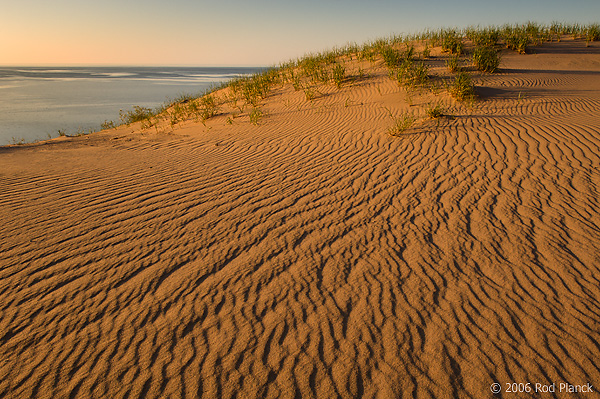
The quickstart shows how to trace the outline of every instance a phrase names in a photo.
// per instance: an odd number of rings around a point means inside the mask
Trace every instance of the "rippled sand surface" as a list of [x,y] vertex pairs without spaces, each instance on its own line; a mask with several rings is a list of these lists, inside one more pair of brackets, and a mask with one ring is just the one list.
[[[479,77],[480,100],[470,108],[440,95],[454,118],[423,122],[402,138],[388,136],[389,113],[409,108],[402,92],[384,73],[320,96],[311,104],[291,88],[279,89],[265,104],[266,115],[257,127],[240,118],[228,126],[223,115],[203,126],[189,121],[170,134],[132,133],[127,129],[0,151],[0,397],[135,398],[148,397],[267,398],[491,398],[490,384],[511,382],[591,384],[600,389],[600,49],[567,42],[542,47],[530,55],[505,54],[500,73]],[[543,397],[593,398],[595,394],[556,393]]]

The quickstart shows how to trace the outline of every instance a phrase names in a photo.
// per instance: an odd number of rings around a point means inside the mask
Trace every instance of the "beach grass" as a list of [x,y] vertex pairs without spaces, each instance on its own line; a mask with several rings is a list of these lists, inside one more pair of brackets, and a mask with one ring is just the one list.
[[[252,75],[238,77],[213,88],[200,96],[184,95],[154,110],[142,107],[135,107],[129,111],[121,111],[121,121],[128,125],[140,121],[143,127],[155,126],[160,119],[168,119],[172,127],[193,117],[205,124],[210,119],[219,114],[221,105],[225,104],[242,114],[247,106],[251,108],[249,114],[251,123],[257,125],[263,116],[261,105],[275,87],[292,86],[295,91],[303,91],[306,101],[313,102],[322,94],[321,85],[333,84],[339,91],[348,82],[355,82],[357,78],[350,73],[345,64],[346,60],[369,61],[374,69],[381,65],[388,69],[388,76],[406,90],[407,101],[412,105],[412,92],[418,88],[429,88],[432,93],[438,93],[440,79],[454,99],[460,102],[476,100],[474,85],[468,69],[461,66],[461,56],[467,54],[475,68],[479,71],[490,73],[496,72],[501,64],[500,49],[507,48],[522,54],[527,54],[530,44],[541,45],[545,42],[560,41],[562,37],[569,36],[587,43],[600,40],[600,24],[583,25],[554,22],[547,25],[529,22],[524,24],[506,24],[501,26],[457,28],[444,28],[411,35],[394,35],[361,44],[353,43],[327,51],[308,54]],[[431,74],[431,50],[436,47],[441,48],[445,65],[450,71],[457,74],[449,85],[444,78]],[[359,80],[371,75],[371,70],[363,65],[358,70]],[[407,118],[396,124],[395,131],[399,131],[411,118]],[[225,94],[218,99],[215,94],[218,90],[226,90]],[[416,45],[421,48],[421,56],[417,57]],[[114,125],[102,125],[109,128]]]
[[252,109],[252,110],[249,114],[249,118],[251,123],[254,125],[258,125],[260,121],[265,115],[264,111],[257,107],[256,107]]
[[444,108],[440,103],[435,104],[435,105],[431,104],[426,108],[426,112],[427,116],[431,119],[438,119],[443,117],[446,116],[446,112]]
[[454,79],[452,83],[449,88],[449,92],[455,99],[459,101],[474,100],[475,96],[474,86],[471,78],[469,74],[465,72],[459,72]]
[[500,64],[500,57],[497,50],[495,48],[488,46],[476,47],[472,56],[472,60],[477,69],[481,71],[492,73],[497,71]]
[[409,113],[404,113],[394,118],[393,125],[388,128],[388,133],[392,136],[399,136],[405,133],[417,120],[415,116]]
[[[290,60],[252,75],[240,76],[215,86],[200,94],[182,94],[154,109],[138,106],[119,112],[120,121],[106,121],[100,125],[103,130],[139,123],[143,130],[154,126],[159,131],[159,125],[166,120],[171,130],[181,123],[192,119],[204,124],[223,112],[230,118],[236,118],[232,113],[243,114],[248,106],[251,113],[258,109],[275,88],[290,85],[297,91],[304,92],[306,100],[312,103],[321,96],[321,85],[333,84],[339,91],[347,84],[371,78],[379,65],[387,68],[389,77],[406,90],[406,99],[412,107],[412,91],[418,88],[427,88],[434,94],[439,93],[439,86],[443,84],[457,101],[475,100],[470,68],[463,64],[468,58],[476,70],[489,73],[496,72],[501,64],[500,52],[505,48],[527,55],[532,45],[543,46],[545,42],[559,42],[566,37],[583,42],[588,46],[593,42],[600,40],[600,23],[586,24],[554,22],[547,24],[529,22],[522,24],[507,24],[499,26],[436,29],[408,35],[393,35],[360,44],[354,43]],[[441,58],[450,72],[460,74],[448,85],[446,78],[431,73],[432,62]],[[368,61],[371,67],[361,64],[356,73],[348,68],[347,60]],[[431,58],[431,53],[434,48],[441,49],[442,55]],[[217,98],[216,93],[223,90],[224,94]],[[229,111],[222,111],[224,104]]]
[[454,73],[459,71],[461,70],[460,61],[460,57],[457,55],[453,55],[449,57],[448,57],[445,62],[446,66],[450,72]]

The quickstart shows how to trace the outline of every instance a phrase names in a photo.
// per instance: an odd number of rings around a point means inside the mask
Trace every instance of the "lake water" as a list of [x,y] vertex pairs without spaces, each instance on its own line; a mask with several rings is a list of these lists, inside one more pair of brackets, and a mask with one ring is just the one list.
[[82,131],[99,130],[102,123],[108,120],[119,121],[119,110],[131,110],[135,105],[151,108],[157,107],[183,94],[200,94],[211,87],[234,77],[259,72],[262,68],[225,67],[63,67],[0,67],[0,146],[22,140],[29,142],[58,136],[59,129],[70,135]]

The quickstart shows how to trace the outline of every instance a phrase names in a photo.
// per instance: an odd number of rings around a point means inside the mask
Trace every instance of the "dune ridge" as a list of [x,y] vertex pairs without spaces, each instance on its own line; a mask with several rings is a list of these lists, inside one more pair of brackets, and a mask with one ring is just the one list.
[[[454,117],[420,123],[401,139],[386,134],[390,119],[385,109],[410,110],[402,90],[382,72],[361,83],[319,97],[311,104],[291,88],[278,90],[265,104],[267,115],[257,126],[239,120],[228,126],[223,115],[203,125],[189,121],[168,135],[126,128],[29,147],[0,149],[0,397],[216,397],[471,398],[491,397],[490,384],[511,382],[591,384],[600,388],[600,305],[600,171],[600,57],[596,43],[582,54],[569,54],[584,44],[569,42],[543,46],[536,55],[504,54],[500,73],[480,76],[479,101],[471,108],[442,94],[439,98]],[[568,396],[594,397],[597,393]]]

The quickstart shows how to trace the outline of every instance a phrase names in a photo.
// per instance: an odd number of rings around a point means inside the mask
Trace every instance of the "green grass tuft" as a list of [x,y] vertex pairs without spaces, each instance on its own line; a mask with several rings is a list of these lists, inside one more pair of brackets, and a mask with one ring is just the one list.
[[399,51],[390,46],[386,46],[381,48],[379,52],[382,57],[385,64],[389,69],[393,69],[397,67],[401,63],[402,57]]
[[464,72],[459,72],[456,76],[449,90],[451,95],[455,98],[460,101],[470,100],[474,100],[475,96],[474,86],[469,75]]
[[104,130],[112,129],[116,128],[116,126],[115,122],[111,120],[112,121],[104,120],[106,121],[101,124],[101,129]]
[[126,111],[120,110],[120,117],[125,124],[129,125],[136,122],[140,122],[148,120],[153,117],[155,113],[152,109],[144,107],[138,106],[134,106],[134,109],[131,111]]
[[433,105],[429,105],[429,106],[426,110],[426,112],[429,118],[434,119],[438,119],[442,117],[446,116],[445,111],[441,104],[437,103],[439,104]]
[[394,119],[394,124],[388,129],[388,133],[393,136],[399,136],[405,133],[405,131],[411,127],[416,121],[416,117],[411,114],[405,113]]
[[335,64],[334,69],[333,67],[332,77],[334,82],[338,89],[341,88],[342,85],[346,78],[344,65],[339,64]]
[[477,29],[469,28],[465,31],[465,35],[471,40],[472,40],[475,45],[479,46],[492,47],[496,45],[500,37],[500,33],[499,29],[491,27],[492,28]]
[[504,32],[506,47],[521,54],[525,54],[527,50],[527,46],[530,44],[531,40],[529,35],[524,27],[519,27],[515,28],[509,27],[505,27]]
[[264,117],[264,113],[260,108],[256,107],[254,108],[253,108],[249,115],[250,122],[255,125],[258,125],[260,120]]
[[442,51],[446,52],[450,52],[451,54],[455,54],[459,55],[463,53],[464,45],[460,33],[453,29],[447,30],[441,32],[442,42]]
[[491,73],[496,72],[500,63],[500,58],[497,51],[493,48],[489,47],[477,47],[473,53],[472,59],[474,64],[478,70]]
[[592,24],[586,28],[586,41],[589,42],[596,41],[600,40],[600,25],[598,24]]
[[457,55],[453,55],[455,56],[450,56],[446,61],[445,63],[450,72],[454,73],[459,71],[461,70],[460,63],[460,57]]

